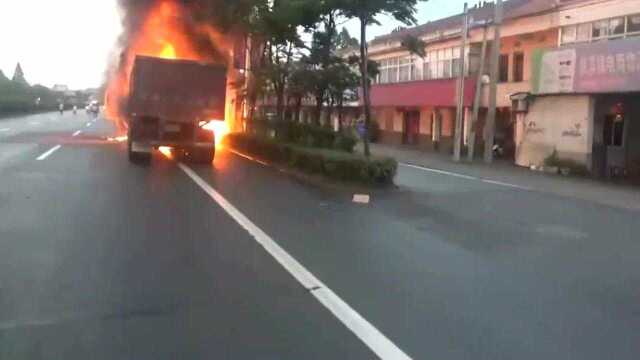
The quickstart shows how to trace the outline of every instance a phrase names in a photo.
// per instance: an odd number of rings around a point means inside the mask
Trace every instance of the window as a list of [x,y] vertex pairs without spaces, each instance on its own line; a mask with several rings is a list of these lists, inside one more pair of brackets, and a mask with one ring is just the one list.
[[633,15],[627,17],[627,33],[629,33],[640,32],[640,15]]
[[624,18],[614,18],[609,20],[609,27],[608,31],[609,35],[613,36],[622,35],[625,33],[625,22]]
[[568,44],[573,43],[576,41],[577,35],[577,26],[573,25],[571,26],[567,26],[562,28],[561,35],[561,44]]
[[442,62],[443,66],[443,78],[451,78],[452,76],[451,67],[452,61],[450,60],[445,60]]
[[499,62],[499,71],[498,82],[507,82],[509,81],[508,77],[509,71],[509,55],[507,54],[503,54],[505,55],[500,55]]
[[395,58],[390,60],[389,65],[389,81],[390,83],[394,83],[398,82],[399,71],[398,66],[398,60],[399,59]]
[[521,82],[525,79],[523,78],[524,72],[524,54],[522,53],[514,53],[513,63],[513,81],[516,82]]
[[460,74],[460,59],[458,58],[454,58],[452,61],[452,76],[454,77],[458,77]]
[[608,20],[600,20],[602,21],[597,21],[593,23],[592,32],[592,39],[597,40],[608,36],[609,32],[609,24]]
[[432,79],[431,70],[431,64],[428,62],[424,62],[423,65],[423,78],[424,80],[428,80]]
[[587,24],[582,24],[578,25],[577,30],[576,42],[585,42],[590,41],[591,37],[591,23],[585,23]]
[[595,41],[640,35],[640,14],[623,17],[619,17],[600,20],[576,25],[564,26],[561,31],[560,42],[561,45],[584,42]]

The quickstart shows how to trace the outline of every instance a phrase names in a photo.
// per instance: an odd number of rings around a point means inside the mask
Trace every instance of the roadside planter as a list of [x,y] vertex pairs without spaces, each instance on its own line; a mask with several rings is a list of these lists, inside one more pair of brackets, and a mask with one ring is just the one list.
[[385,186],[392,185],[398,166],[396,159],[375,157],[367,158],[362,155],[341,151],[327,149],[306,147],[298,145],[277,142],[275,140],[244,133],[234,133],[226,136],[225,141],[226,145],[235,150],[243,152],[263,160],[284,165],[311,174],[319,174],[334,180],[358,183],[375,186]]

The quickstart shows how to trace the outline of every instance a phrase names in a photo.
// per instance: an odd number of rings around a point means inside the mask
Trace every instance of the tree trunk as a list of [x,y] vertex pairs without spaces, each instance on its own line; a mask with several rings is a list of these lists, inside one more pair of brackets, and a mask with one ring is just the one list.
[[366,36],[366,32],[367,22],[365,18],[361,18],[361,41],[360,48],[361,66],[362,88],[363,102],[365,121],[364,137],[363,141],[364,145],[364,154],[366,157],[370,157],[369,133],[371,118],[370,100],[369,93],[368,64],[368,60]]
[[302,104],[302,97],[298,97],[296,100],[295,107],[294,121],[297,123],[300,123],[300,115]]
[[321,118],[323,105],[324,97],[316,96],[316,104],[314,117],[314,121],[316,125],[321,125]]
[[275,91],[277,91],[276,110],[276,117],[278,121],[282,122],[284,119],[284,87],[279,88]]
[[345,100],[342,99],[338,100],[337,108],[338,114],[338,131],[342,131],[343,127],[343,117],[344,101]]

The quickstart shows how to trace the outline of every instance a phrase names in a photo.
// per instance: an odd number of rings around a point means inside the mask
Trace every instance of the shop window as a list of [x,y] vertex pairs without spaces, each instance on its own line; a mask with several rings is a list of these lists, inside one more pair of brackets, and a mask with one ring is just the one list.
[[522,53],[515,53],[514,55],[513,62],[514,60],[513,69],[513,81],[516,82],[521,82],[525,79],[523,79],[524,71],[524,54]]
[[507,82],[510,80],[508,79],[509,73],[509,55],[507,54],[503,54],[505,55],[500,55],[499,62],[499,71],[498,82]]
[[640,15],[633,15],[627,17],[627,32],[630,33],[640,32]]

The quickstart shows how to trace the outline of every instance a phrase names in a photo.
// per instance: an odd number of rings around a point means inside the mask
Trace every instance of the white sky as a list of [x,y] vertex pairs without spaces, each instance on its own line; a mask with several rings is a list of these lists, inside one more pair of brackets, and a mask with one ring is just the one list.
[[49,87],[57,83],[65,84],[74,89],[80,89],[99,86],[102,82],[103,74],[111,51],[121,30],[118,9],[115,0],[0,0],[0,68],[8,78],[12,76],[17,62],[21,63],[26,79],[32,84],[39,83]]
[[[100,86],[112,50],[121,31],[119,11],[115,0],[0,0],[0,68],[6,76],[11,77],[18,60],[21,64],[27,79],[32,85],[38,83],[50,87],[57,83],[68,85],[74,90]],[[431,0],[419,5],[418,19],[420,23],[461,12],[464,0]],[[368,28],[369,38],[389,32],[400,24],[388,18],[381,18],[382,26]],[[359,25],[355,22],[349,22],[345,24],[353,36],[359,37]],[[470,5],[476,1],[470,0]]]

